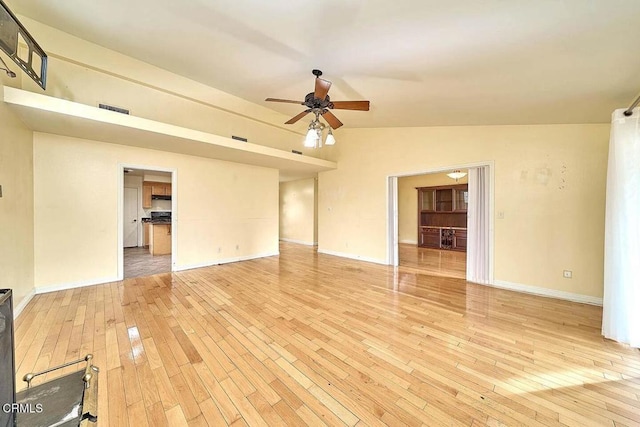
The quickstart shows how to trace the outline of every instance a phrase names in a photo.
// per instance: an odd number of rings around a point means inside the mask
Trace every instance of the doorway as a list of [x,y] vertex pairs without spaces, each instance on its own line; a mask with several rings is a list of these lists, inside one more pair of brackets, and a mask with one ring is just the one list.
[[175,243],[176,229],[175,224],[176,204],[176,173],[172,170],[124,165],[120,165],[121,182],[118,200],[119,218],[119,233],[118,276],[120,280],[172,272],[175,258]]
[[[487,163],[460,165],[388,177],[388,247],[388,264],[430,275],[453,277],[488,284],[493,283],[493,161]],[[446,214],[438,215],[434,223],[435,227],[429,227],[428,231],[435,233],[447,233],[447,245],[436,248],[437,244],[425,244],[425,230],[420,227],[419,219],[425,211],[418,208],[418,187],[431,187],[460,189],[467,186],[474,195],[451,191],[453,197],[459,196],[468,211],[468,224],[466,228],[454,223],[452,232],[447,225],[439,229],[438,225],[447,223]],[[446,175],[455,170],[474,172],[472,183],[467,183],[467,176],[452,178]],[[465,251],[455,242],[458,238],[463,245],[467,245],[467,230],[470,234],[468,244],[473,246]],[[432,240],[438,242],[442,239],[442,235]],[[458,231],[454,228],[464,228]]]

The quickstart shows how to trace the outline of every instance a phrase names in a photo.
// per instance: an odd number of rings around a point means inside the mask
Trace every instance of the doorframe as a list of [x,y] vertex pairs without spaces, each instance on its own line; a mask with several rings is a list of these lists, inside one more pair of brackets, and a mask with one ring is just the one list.
[[127,163],[118,163],[117,167],[118,171],[117,222],[118,231],[117,246],[118,259],[117,274],[117,280],[124,280],[124,249],[123,245],[124,239],[124,232],[123,228],[124,218],[124,169],[139,169],[152,172],[166,172],[171,173],[172,194],[171,195],[172,216],[171,225],[171,244],[172,248],[171,257],[171,272],[176,271],[177,254],[178,220],[178,211],[177,207],[178,203],[178,188],[177,184],[178,178],[177,169],[157,166],[146,165]]
[[489,240],[488,262],[489,268],[489,284],[494,284],[494,262],[495,258],[494,233],[494,207],[495,179],[494,175],[495,163],[492,159],[487,161],[459,164],[430,168],[420,171],[396,173],[387,176],[387,255],[386,264],[396,267],[399,265],[399,240],[398,195],[398,178],[436,173],[440,173],[458,169],[467,169],[477,167],[487,167],[489,175],[489,228],[488,232]]

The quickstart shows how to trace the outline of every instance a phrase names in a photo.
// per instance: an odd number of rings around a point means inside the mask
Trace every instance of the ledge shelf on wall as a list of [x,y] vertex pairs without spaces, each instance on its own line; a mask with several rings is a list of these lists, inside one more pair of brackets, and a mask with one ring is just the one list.
[[170,152],[278,169],[282,178],[291,179],[300,179],[313,176],[319,172],[337,169],[337,163],[260,145],[241,141],[197,130],[106,110],[91,106],[15,88],[4,86],[4,101],[12,107],[28,127],[34,131]]

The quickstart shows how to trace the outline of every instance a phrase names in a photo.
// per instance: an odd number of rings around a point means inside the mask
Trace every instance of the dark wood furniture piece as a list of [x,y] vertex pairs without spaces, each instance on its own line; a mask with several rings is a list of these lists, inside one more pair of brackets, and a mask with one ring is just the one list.
[[466,251],[467,229],[468,184],[428,187],[417,187],[418,195],[418,246],[432,248]]

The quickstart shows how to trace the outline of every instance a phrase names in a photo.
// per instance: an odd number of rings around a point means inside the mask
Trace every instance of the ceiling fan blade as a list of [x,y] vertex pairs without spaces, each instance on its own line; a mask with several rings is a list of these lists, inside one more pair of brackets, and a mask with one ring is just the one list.
[[266,98],[265,101],[276,102],[288,103],[292,103],[302,105],[304,105],[304,102],[291,100],[282,99],[270,98]]
[[329,111],[328,110],[323,113],[322,114],[323,117],[331,127],[332,129],[336,129],[342,126],[343,124],[338,118]]
[[315,81],[315,88],[314,97],[323,100],[325,99],[328,92],[331,86],[331,82],[317,77]]
[[310,108],[309,110],[306,110],[295,116],[286,122],[284,123],[287,124],[294,124],[309,113],[311,112]]
[[369,111],[370,101],[335,101],[331,104],[333,104],[333,109],[355,110],[364,111]]

